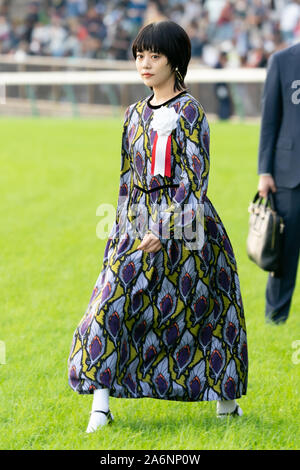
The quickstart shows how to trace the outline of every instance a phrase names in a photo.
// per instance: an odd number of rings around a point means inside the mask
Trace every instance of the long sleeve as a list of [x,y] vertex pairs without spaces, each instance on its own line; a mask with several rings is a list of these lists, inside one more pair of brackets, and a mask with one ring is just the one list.
[[262,100],[262,115],[260,137],[258,161],[258,173],[261,174],[266,173],[273,174],[273,163],[275,147],[281,122],[282,112],[282,101],[280,77],[277,54],[275,53],[270,58],[268,64],[266,81],[265,81]]
[[191,112],[191,103],[187,102],[181,110],[177,128],[177,150],[181,155],[180,163],[181,171],[179,186],[175,194],[172,199],[172,203],[169,207],[160,209],[152,218],[153,225],[149,228],[160,240],[163,245],[167,243],[169,238],[183,239],[184,243],[188,249],[201,249],[204,241],[204,213],[203,204],[207,190],[209,169],[209,126],[204,112],[201,106],[193,103],[192,108],[195,112],[196,116],[191,124],[188,119]]
[[126,227],[127,213],[129,198],[131,187],[131,179],[132,175],[131,172],[129,150],[128,133],[127,131],[130,118],[130,114],[131,106],[128,106],[125,112],[122,136],[121,147],[121,160],[120,175],[119,192],[117,204],[116,216],[115,221],[112,228],[110,233],[109,238],[119,238],[122,234],[126,233]]

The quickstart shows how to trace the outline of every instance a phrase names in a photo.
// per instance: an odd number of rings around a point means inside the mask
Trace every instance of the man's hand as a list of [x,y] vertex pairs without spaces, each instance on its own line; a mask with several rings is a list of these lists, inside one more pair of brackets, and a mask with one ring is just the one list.
[[159,239],[155,235],[151,233],[147,233],[140,244],[137,249],[141,249],[142,250],[150,253],[159,251],[162,247],[162,245]]
[[259,196],[265,198],[266,198],[269,191],[270,189],[273,193],[277,191],[273,177],[270,175],[260,175],[258,186]]

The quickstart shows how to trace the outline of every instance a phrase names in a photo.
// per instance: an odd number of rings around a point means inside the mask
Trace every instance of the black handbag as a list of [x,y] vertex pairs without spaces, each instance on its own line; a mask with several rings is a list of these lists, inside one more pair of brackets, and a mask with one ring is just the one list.
[[266,271],[274,272],[273,275],[280,276],[282,264],[282,246],[284,231],[284,222],[282,217],[277,214],[275,207],[274,196],[270,190],[264,204],[263,203],[263,198],[259,196],[259,192],[257,192],[253,200],[250,204],[248,209],[250,213],[249,224],[249,229],[247,241],[247,253],[249,258],[261,268]]

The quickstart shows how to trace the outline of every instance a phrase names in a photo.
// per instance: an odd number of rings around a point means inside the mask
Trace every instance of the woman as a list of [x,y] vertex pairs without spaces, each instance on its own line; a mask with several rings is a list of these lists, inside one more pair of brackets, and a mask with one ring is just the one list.
[[127,107],[123,131],[120,188],[117,216],[105,249],[102,269],[97,280],[86,312],[75,332],[69,360],[69,385],[80,394],[93,393],[93,405],[87,432],[92,432],[113,420],[109,407],[109,396],[129,398],[150,397],[160,399],[187,401],[217,401],[217,416],[241,415],[242,411],[235,400],[246,394],[248,365],[245,320],[234,253],[223,224],[206,194],[209,169],[209,126],[202,106],[186,89],[184,81],[191,53],[190,41],[184,30],[174,22],[164,21],[144,26],[133,43],[132,49],[138,71],[144,82],[154,93]]

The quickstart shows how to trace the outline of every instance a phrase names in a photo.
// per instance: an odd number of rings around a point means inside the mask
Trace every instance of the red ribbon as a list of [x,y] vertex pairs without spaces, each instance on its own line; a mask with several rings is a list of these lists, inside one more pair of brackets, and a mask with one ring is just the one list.
[[[164,170],[165,176],[171,177],[171,133],[168,137],[166,148],[165,159],[165,168]],[[151,174],[154,175],[155,161],[156,151],[156,147],[158,138],[158,134],[156,133],[154,140],[152,153],[151,170]]]

